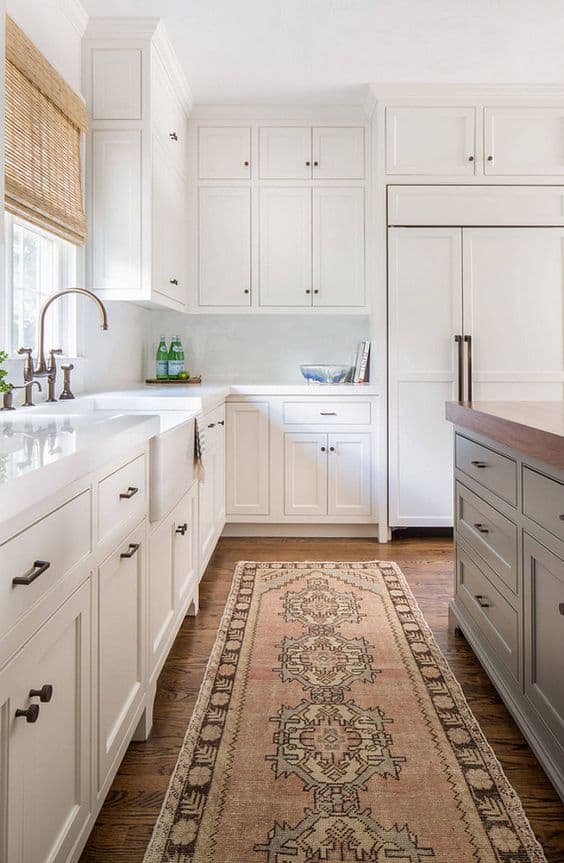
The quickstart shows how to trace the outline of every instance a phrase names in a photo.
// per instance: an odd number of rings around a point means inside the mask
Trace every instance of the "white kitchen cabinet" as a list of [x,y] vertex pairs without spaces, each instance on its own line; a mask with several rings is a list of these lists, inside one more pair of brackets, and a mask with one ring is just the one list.
[[444,402],[457,397],[457,356],[453,336],[462,334],[462,236],[459,228],[394,228],[389,230],[389,488],[390,525],[449,526],[452,522],[452,430],[444,415]]
[[249,306],[251,302],[251,194],[249,188],[228,188],[204,187],[199,189],[199,302],[202,307],[225,306]]
[[497,176],[511,175],[526,176],[560,175],[564,173],[564,107],[546,107],[514,106],[484,108],[484,170],[486,175]]
[[279,127],[273,126],[259,128],[260,176],[261,180],[301,179],[306,180],[312,178],[312,129],[307,127]]
[[476,108],[469,106],[454,107],[444,106],[387,106],[386,111],[386,170],[388,174],[452,176],[471,176],[475,175],[476,157]]
[[313,178],[319,180],[343,179],[348,180],[363,179],[365,175],[365,160],[364,129],[360,127],[315,127],[313,131]]
[[199,154],[199,167],[198,174],[200,179],[213,180],[233,179],[240,180],[251,179],[251,127],[237,127],[225,126],[223,127],[200,127],[199,132],[198,150]]
[[359,307],[365,305],[365,221],[364,188],[333,188],[323,187],[313,189],[313,305],[321,307]]
[[173,570],[174,606],[176,617],[184,615],[188,606],[193,601],[197,612],[198,597],[197,592],[197,532],[198,528],[197,519],[197,487],[195,483],[179,502],[173,512]]
[[227,502],[226,511],[229,516],[242,515],[269,515],[269,402],[228,404],[226,410],[226,488]]
[[262,187],[260,191],[259,264],[260,306],[293,307],[312,306],[312,253],[311,242],[312,192],[310,188]]
[[327,435],[322,433],[285,433],[285,514],[292,515],[323,516],[327,514]]
[[[84,583],[38,631],[0,672],[0,714],[4,720],[0,725],[0,822],[3,826],[1,845],[2,859],[11,863],[27,863],[45,861],[60,863],[67,860],[81,837],[90,813],[90,633],[91,619],[89,583]],[[16,711],[27,711],[27,716],[16,715]]]
[[201,577],[205,570],[225,522],[225,407],[221,406],[205,415],[201,421],[205,439],[205,446],[203,462],[204,468],[204,477],[199,481],[198,498],[199,528],[199,568]]
[[188,303],[188,287],[182,258],[186,244],[183,227],[187,192],[186,167],[187,109],[184,83],[166,60],[167,51],[158,22],[147,19],[141,28],[132,20],[130,34],[126,23],[122,22],[121,35],[118,39],[110,19],[91,19],[84,38],[83,63],[83,83],[91,130],[86,151],[87,211],[89,215],[89,242],[86,248],[86,285],[106,300],[122,300],[183,311]]
[[328,470],[328,492],[327,515],[332,516],[357,517],[370,515],[372,507],[371,502],[371,435],[367,433],[356,434],[349,432],[332,433],[327,436]]
[[119,756],[121,748],[134,731],[132,727],[143,701],[146,667],[144,653],[145,623],[145,523],[143,522],[126,537],[98,568],[98,661],[97,676],[99,689],[98,702],[98,747],[97,786],[99,793]]

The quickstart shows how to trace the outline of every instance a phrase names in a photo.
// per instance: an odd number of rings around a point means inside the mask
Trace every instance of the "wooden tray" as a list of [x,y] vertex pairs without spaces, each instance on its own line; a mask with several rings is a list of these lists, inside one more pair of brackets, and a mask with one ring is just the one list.
[[184,379],[158,379],[154,378],[145,380],[145,384],[172,385],[178,385],[201,384],[202,381],[201,376],[191,376],[190,378]]

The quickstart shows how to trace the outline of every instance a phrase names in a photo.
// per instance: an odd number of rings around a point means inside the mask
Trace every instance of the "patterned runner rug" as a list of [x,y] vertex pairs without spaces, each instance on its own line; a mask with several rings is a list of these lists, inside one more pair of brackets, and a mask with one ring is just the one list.
[[246,563],[238,564],[229,599],[179,759],[145,859],[146,863],[356,863],[363,861],[403,863],[534,863],[546,860],[519,801],[485,739],[399,568],[393,563]]

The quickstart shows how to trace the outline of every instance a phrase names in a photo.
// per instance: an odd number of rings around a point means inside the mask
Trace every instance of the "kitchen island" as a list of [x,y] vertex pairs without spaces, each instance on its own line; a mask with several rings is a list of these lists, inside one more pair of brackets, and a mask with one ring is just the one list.
[[564,800],[564,402],[448,402],[445,417],[455,425],[454,474],[456,576],[454,597],[450,606],[452,624],[464,634],[559,793]]

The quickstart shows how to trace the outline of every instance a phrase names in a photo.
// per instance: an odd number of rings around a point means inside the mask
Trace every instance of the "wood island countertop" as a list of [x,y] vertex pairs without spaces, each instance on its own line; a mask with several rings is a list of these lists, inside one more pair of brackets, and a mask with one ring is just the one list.
[[476,432],[515,450],[538,459],[559,469],[564,470],[564,401],[542,402],[509,401],[505,402],[446,402],[446,419],[458,426]]

